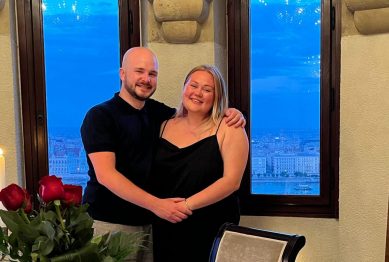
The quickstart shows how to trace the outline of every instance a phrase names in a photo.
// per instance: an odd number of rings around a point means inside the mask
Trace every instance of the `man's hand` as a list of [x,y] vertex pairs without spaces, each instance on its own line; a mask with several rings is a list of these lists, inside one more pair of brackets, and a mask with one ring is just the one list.
[[175,223],[180,222],[188,217],[188,215],[190,215],[193,213],[183,204],[185,199],[183,198],[169,198],[167,199],[159,199],[152,211],[155,215],[172,223]]
[[225,119],[227,126],[233,126],[237,128],[240,127],[244,128],[246,124],[246,121],[242,113],[238,110],[234,108],[228,108],[225,113],[226,119]]

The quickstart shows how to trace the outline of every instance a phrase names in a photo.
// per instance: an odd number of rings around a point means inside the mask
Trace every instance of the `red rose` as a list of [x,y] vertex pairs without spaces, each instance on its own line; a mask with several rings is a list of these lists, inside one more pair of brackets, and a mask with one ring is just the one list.
[[62,200],[64,197],[64,187],[60,177],[59,178],[55,176],[43,176],[39,182],[40,185],[39,190],[39,195],[42,200],[46,203],[56,200]]
[[70,205],[72,204],[76,205],[80,205],[82,200],[82,188],[81,186],[71,185],[66,185],[65,183],[64,188],[64,190],[65,192],[63,200],[66,205]]
[[32,206],[31,195],[26,191],[28,190],[24,189],[25,197],[25,206],[24,210],[26,213],[30,213],[32,210]]
[[8,186],[1,190],[0,195],[0,202],[1,200],[4,206],[8,210],[16,211],[18,209],[24,206],[25,206],[25,212],[29,213],[32,209],[31,199],[29,194],[28,194],[26,190],[23,189],[19,186],[15,184],[12,184]]

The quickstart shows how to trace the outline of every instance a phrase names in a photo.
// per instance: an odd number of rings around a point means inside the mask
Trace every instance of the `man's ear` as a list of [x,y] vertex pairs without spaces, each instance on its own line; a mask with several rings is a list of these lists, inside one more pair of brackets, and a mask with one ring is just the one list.
[[123,68],[120,68],[119,71],[119,75],[121,80],[123,81],[125,77],[125,72]]

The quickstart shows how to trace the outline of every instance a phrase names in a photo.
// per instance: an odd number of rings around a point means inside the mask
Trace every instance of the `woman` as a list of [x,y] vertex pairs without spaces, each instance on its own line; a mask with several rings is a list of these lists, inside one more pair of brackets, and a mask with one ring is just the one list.
[[161,127],[160,138],[152,174],[152,191],[159,197],[167,198],[172,197],[182,197],[186,200],[179,203],[194,212],[189,218],[179,223],[174,224],[158,219],[153,225],[153,238],[154,258],[156,262],[193,261],[200,262],[208,260],[213,241],[220,226],[226,222],[239,223],[239,210],[238,201],[235,191],[239,188],[248,157],[248,141],[244,128],[228,127],[223,119],[224,111],[228,106],[227,88],[218,69],[213,66],[203,65],[195,68],[190,71],[185,80],[181,103],[175,117],[163,123]]

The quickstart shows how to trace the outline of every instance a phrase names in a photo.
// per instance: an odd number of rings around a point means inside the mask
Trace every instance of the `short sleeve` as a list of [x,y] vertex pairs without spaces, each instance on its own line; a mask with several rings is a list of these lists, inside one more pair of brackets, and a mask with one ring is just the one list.
[[160,102],[154,100],[150,100],[151,106],[153,113],[159,123],[161,123],[166,120],[171,118],[175,115],[176,111],[176,109],[174,108],[172,108]]
[[115,140],[115,129],[114,120],[112,116],[108,111],[98,107],[94,107],[88,111],[83,121],[81,128],[81,135],[83,143],[85,150],[88,154],[96,152],[115,152],[116,145]]

